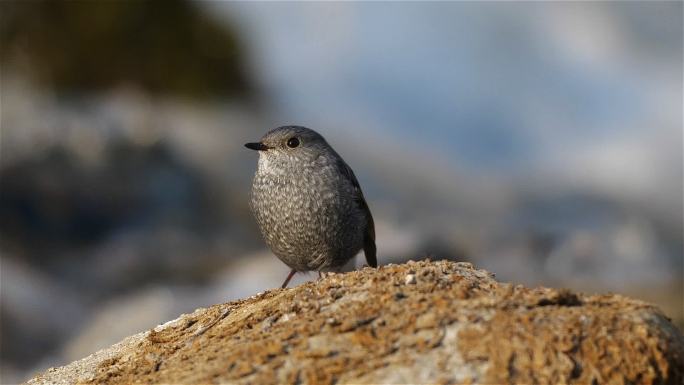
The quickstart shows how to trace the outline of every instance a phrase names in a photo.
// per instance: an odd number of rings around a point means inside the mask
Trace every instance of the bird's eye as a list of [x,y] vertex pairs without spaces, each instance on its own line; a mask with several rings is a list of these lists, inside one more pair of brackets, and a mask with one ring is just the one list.
[[287,142],[287,146],[291,148],[296,148],[300,143],[299,139],[295,137],[291,137]]

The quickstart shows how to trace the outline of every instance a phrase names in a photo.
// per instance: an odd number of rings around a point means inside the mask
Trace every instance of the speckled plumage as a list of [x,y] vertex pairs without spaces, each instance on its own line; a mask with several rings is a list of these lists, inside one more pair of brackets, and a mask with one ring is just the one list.
[[[337,271],[363,248],[369,265],[376,266],[374,226],[372,217],[355,176],[350,168],[321,135],[312,130],[298,126],[285,126],[271,130],[264,135],[259,143],[249,143],[247,147],[260,150],[257,170],[252,184],[251,208],[266,242],[276,256],[295,271]],[[295,137],[300,143],[293,149],[286,143]]]

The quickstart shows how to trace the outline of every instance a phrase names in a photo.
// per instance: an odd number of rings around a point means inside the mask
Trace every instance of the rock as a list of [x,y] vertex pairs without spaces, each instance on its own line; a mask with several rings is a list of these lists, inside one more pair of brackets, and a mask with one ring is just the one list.
[[[531,288],[496,282],[492,274],[463,263],[421,261],[335,275],[289,289],[268,291],[249,298],[201,309],[143,333],[132,336],[117,344],[64,367],[49,370],[30,380],[28,384],[125,383],[434,383],[608,383],[681,384],[684,379],[684,335],[654,306],[617,295],[588,295],[547,288]],[[406,285],[406,276],[415,275],[415,282]]]

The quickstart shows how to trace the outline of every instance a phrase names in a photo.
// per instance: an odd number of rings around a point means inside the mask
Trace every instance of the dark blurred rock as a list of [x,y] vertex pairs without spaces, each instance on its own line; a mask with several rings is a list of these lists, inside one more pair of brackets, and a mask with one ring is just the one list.
[[10,257],[26,260],[50,274],[58,276],[67,286],[86,291],[92,299],[134,289],[138,286],[152,283],[175,282],[197,283],[209,278],[218,266],[224,265],[228,260],[225,255],[238,255],[253,246],[259,245],[258,234],[235,230],[248,220],[247,198],[239,200],[244,207],[225,207],[221,197],[235,205],[229,196],[240,195],[227,185],[218,183],[181,157],[162,141],[146,146],[123,140],[110,142],[103,150],[102,160],[94,165],[85,164],[62,148],[55,147],[43,156],[14,163],[0,170],[0,239],[3,250],[11,252]]
[[215,218],[210,207],[202,207],[207,195],[206,185],[197,171],[181,161],[161,142],[152,146],[137,146],[129,142],[114,142],[105,149],[104,162],[95,167],[87,167],[62,148],[56,147],[41,157],[14,164],[0,170],[0,211],[1,239],[5,245],[23,248],[27,257],[41,259],[47,255],[45,251],[50,250],[48,260],[38,261],[43,265],[54,263],[59,259],[78,257],[74,250],[101,241],[105,236],[122,228],[151,226],[160,223],[181,224],[199,231]]
[[53,352],[78,329],[88,313],[83,294],[64,286],[59,280],[37,271],[27,264],[12,258],[8,258],[3,252],[1,276],[2,288],[0,295],[0,306],[2,310],[2,322],[0,322],[0,330],[2,343],[1,356],[3,364],[11,363],[16,369],[26,369],[34,364],[37,359]]
[[246,96],[250,90],[244,66],[244,52],[235,32],[225,28],[225,23],[219,23],[203,14],[193,2],[180,0],[162,1],[107,1],[103,2],[42,0],[38,1],[0,1],[0,40],[2,65],[25,73],[31,78],[63,95],[72,95],[79,92],[102,91],[117,86],[132,84],[155,94],[174,94],[182,96],[203,97]]

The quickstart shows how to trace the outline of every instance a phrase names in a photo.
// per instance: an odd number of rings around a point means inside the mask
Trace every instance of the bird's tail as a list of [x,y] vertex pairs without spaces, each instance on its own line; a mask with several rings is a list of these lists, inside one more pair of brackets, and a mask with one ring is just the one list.
[[377,267],[376,246],[375,241],[374,226],[373,221],[371,216],[369,225],[364,235],[364,247],[363,245],[364,252],[368,265],[375,268]]

